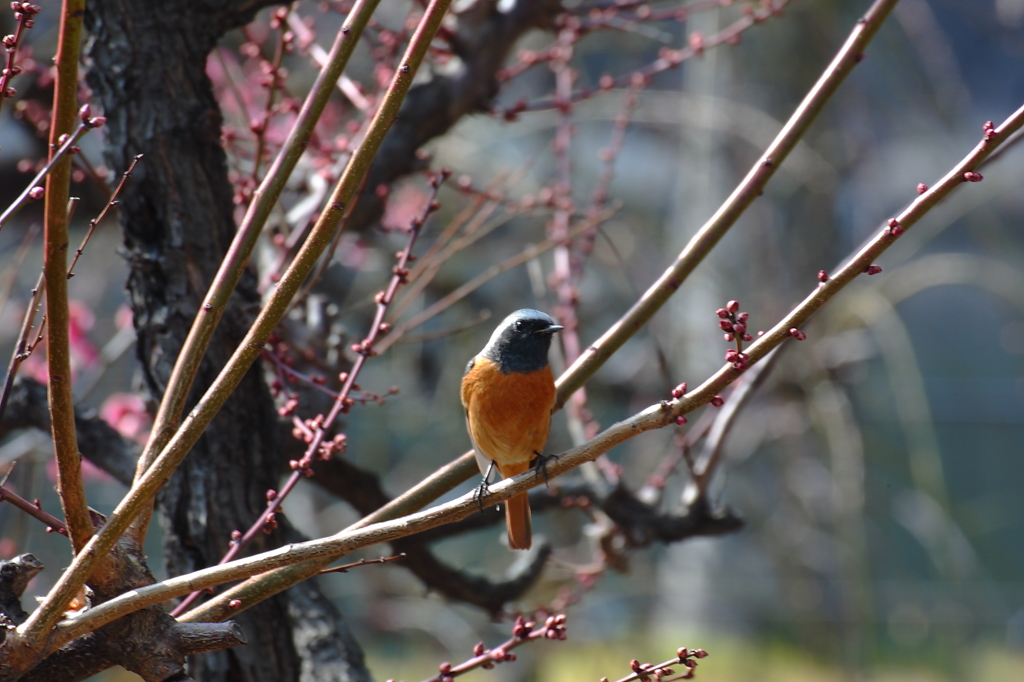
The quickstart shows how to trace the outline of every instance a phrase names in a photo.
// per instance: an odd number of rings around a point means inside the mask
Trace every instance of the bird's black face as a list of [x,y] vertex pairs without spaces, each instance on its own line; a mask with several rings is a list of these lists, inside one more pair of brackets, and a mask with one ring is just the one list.
[[497,363],[501,371],[505,373],[517,372],[528,373],[542,369],[548,365],[547,357],[553,334],[562,329],[550,316],[539,311],[524,309],[510,315],[499,325],[482,354]]

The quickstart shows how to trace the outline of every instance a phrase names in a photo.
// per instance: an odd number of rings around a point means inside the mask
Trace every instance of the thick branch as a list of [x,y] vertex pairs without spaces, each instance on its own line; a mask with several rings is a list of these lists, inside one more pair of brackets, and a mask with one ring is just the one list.
[[[68,205],[71,175],[71,157],[65,157],[54,165],[46,184],[44,229],[45,233],[44,276],[46,286],[48,395],[52,419],[51,428],[58,473],[57,487],[74,553],[79,553],[93,534],[81,473],[81,462],[76,438],[69,339],[69,317],[67,295]],[[71,136],[75,128],[77,114],[78,68],[85,0],[63,0],[56,66],[53,112],[50,139],[51,151],[61,145],[63,135]]]

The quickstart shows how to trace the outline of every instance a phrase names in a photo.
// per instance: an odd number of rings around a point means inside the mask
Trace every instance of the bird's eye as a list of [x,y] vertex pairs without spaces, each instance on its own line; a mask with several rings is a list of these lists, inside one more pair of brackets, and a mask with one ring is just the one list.
[[514,327],[515,331],[520,332],[524,331],[525,326],[522,320],[517,320],[514,325]]

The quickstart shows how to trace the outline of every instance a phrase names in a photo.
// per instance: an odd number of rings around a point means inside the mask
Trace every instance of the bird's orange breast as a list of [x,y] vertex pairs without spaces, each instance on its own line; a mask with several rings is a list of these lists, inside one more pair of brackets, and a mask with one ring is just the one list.
[[502,373],[495,362],[482,356],[476,356],[472,367],[463,378],[461,390],[462,401],[465,406],[469,430],[475,446],[485,458],[495,461],[503,476],[507,476],[506,469],[517,469],[511,475],[525,470],[536,453],[541,453],[549,433],[551,413],[556,397],[554,378],[549,366],[532,373]]

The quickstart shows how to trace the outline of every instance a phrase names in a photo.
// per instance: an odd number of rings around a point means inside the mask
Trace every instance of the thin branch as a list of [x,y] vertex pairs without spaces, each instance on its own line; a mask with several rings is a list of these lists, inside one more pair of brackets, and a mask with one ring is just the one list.
[[0,483],[0,501],[5,501],[10,503],[30,516],[46,524],[48,531],[52,530],[63,535],[67,536],[67,529],[65,523],[46,512],[36,503],[29,502],[15,493],[4,485]]
[[[616,681],[617,682],[632,682],[636,680],[648,682],[652,677],[660,682],[669,682],[682,679],[693,679],[694,671],[698,664],[695,659],[704,659],[708,654],[702,649],[689,649],[682,647],[677,650],[677,657],[658,664],[642,664],[634,658],[631,662],[633,673]],[[683,666],[684,670],[678,674],[674,672],[673,666]],[[607,682],[607,678],[602,678],[603,682]]]
[[528,621],[520,615],[514,623],[512,637],[498,646],[488,649],[481,642],[474,647],[474,657],[454,666],[446,662],[441,664],[438,675],[428,678],[422,682],[448,682],[454,678],[478,668],[491,669],[498,663],[515,661],[518,657],[511,650],[526,643],[540,639],[566,640],[566,618],[565,614],[556,614],[548,617],[543,625]]
[[716,470],[721,459],[725,440],[742,408],[764,382],[782,351],[773,351],[766,359],[745,372],[720,410],[710,428],[701,453],[694,461],[691,471],[696,492],[695,499],[705,498],[710,481]]
[[259,172],[266,145],[266,132],[274,109],[275,97],[281,83],[281,67],[286,49],[286,37],[290,32],[286,30],[283,23],[291,13],[291,5],[287,5],[274,10],[271,26],[276,23],[278,30],[278,38],[275,44],[273,60],[270,65],[267,98],[261,119],[255,129],[256,137],[256,148],[254,153],[251,177],[252,186],[256,184],[259,179]]
[[143,158],[143,154],[138,154],[133,159],[127,170],[122,174],[122,178],[97,217],[90,221],[88,230],[75,254],[69,267],[68,266],[67,278],[70,279],[74,276],[74,268],[88,243],[98,223],[102,221],[111,208],[119,204],[117,198],[139,161]]
[[39,308],[44,290],[44,282],[43,273],[41,272],[34,287],[31,292],[31,297],[24,314],[18,340],[14,348],[9,362],[4,384],[0,398],[0,423],[4,417],[18,371],[22,362],[29,357],[34,346],[30,346],[29,338],[33,331],[35,316]]
[[5,67],[0,72],[0,106],[2,106],[3,100],[14,96],[17,92],[9,86],[10,80],[15,76],[21,73],[22,69],[15,64],[18,49],[24,30],[32,28],[37,14],[41,11],[40,7],[29,2],[12,2],[11,7],[14,12],[17,25],[14,33],[3,38],[3,42],[7,55]]
[[0,216],[0,229],[31,199],[37,199],[44,195],[42,187],[39,183],[50,174],[53,169],[75,145],[80,138],[90,129],[102,126],[105,121],[102,117],[97,117],[84,122],[62,142],[59,138],[52,143],[59,146],[42,169],[36,175],[14,202],[9,205]]
[[374,564],[383,564],[404,559],[408,556],[403,552],[399,554],[385,557],[380,557],[377,559],[362,559],[356,562],[346,564],[339,566],[326,569],[320,571],[321,574],[336,573],[346,573],[351,569]]
[[[11,292],[16,284],[20,270],[40,230],[39,223],[33,222],[31,226],[26,230],[21,243],[13,258],[5,268],[3,282],[0,286],[0,316],[1,318],[10,299]],[[2,419],[2,410],[0,410],[0,419]]]
[[[519,253],[501,262],[497,263],[437,301],[394,329],[378,346],[379,352],[382,352],[398,341],[406,333],[434,317],[500,274],[537,257],[557,245],[558,239],[550,238],[528,247]],[[615,213],[615,207],[581,221],[568,232],[568,238],[581,234],[607,220]]]
[[575,363],[558,379],[558,403],[559,407],[603,365],[611,355],[648,322],[760,194],[771,178],[838,87],[861,59],[864,50],[877,31],[897,0],[877,0],[859,22],[844,45],[761,158],[731,195],[712,217],[693,237],[673,264],[645,293],[642,298],[599,339],[586,349]]

